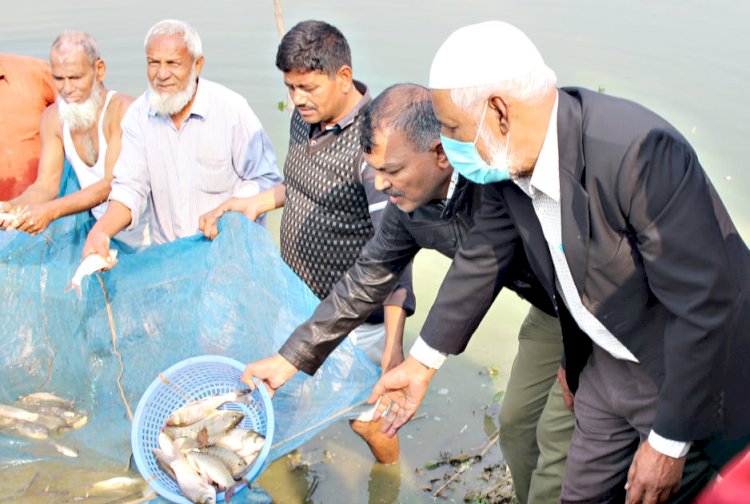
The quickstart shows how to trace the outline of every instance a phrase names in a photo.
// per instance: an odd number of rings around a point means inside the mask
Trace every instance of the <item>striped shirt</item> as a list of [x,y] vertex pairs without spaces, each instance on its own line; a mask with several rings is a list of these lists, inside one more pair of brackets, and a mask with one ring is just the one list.
[[134,229],[147,214],[153,243],[163,243],[198,233],[199,216],[216,207],[231,196],[252,196],[281,182],[272,145],[261,124],[243,96],[201,77],[190,112],[178,131],[171,118],[156,114],[149,106],[148,91],[139,97],[130,107],[122,121],[122,149],[114,170],[114,179],[109,199],[119,201],[130,209],[132,220],[128,229]]

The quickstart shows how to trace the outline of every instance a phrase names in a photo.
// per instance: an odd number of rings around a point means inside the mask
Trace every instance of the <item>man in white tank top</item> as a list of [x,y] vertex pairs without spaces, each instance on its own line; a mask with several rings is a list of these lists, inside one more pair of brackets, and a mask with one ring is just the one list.
[[[42,116],[40,128],[42,145],[37,179],[27,190],[15,199],[1,204],[0,211],[14,214],[15,218],[0,218],[0,228],[15,229],[36,235],[45,230],[50,222],[60,217],[88,210],[98,219],[105,212],[111,185],[113,166],[120,152],[122,130],[119,123],[133,99],[123,94],[107,90],[104,84],[106,67],[94,38],[86,33],[66,31],[55,39],[50,51],[50,64],[54,84],[58,94],[58,101],[46,109]],[[69,161],[78,179],[81,189],[72,194],[57,198],[66,157]],[[141,229],[118,237],[132,247],[148,243],[147,233]]]

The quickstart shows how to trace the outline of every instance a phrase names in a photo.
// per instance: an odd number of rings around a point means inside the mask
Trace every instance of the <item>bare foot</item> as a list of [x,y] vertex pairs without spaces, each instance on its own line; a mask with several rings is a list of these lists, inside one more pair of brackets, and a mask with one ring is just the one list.
[[386,434],[381,431],[382,419],[372,422],[365,422],[354,420],[350,420],[350,426],[354,432],[364,439],[377,461],[383,464],[392,464],[398,462],[400,455],[400,448],[398,436],[396,435],[390,438]]

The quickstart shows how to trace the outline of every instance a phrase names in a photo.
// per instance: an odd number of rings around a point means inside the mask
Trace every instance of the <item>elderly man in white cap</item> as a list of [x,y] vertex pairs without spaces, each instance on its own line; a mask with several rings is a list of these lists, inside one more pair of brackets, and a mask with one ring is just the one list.
[[444,353],[467,343],[493,298],[494,278],[503,274],[509,252],[518,241],[523,242],[530,264],[556,306],[563,331],[565,358],[559,377],[575,394],[576,426],[567,462],[561,502],[690,502],[718,466],[750,441],[750,401],[746,400],[750,369],[750,254],[687,141],[664,119],[634,103],[578,88],[556,88],[556,79],[531,41],[518,28],[496,21],[461,28],[447,39],[434,58],[430,78],[434,109],[442,125],[443,147],[454,168],[471,180],[489,184],[472,232],[455,259],[416,345],[425,346],[438,357],[430,360],[421,349],[380,379],[371,399],[383,394],[378,412],[388,411],[386,424],[393,433],[414,414]]

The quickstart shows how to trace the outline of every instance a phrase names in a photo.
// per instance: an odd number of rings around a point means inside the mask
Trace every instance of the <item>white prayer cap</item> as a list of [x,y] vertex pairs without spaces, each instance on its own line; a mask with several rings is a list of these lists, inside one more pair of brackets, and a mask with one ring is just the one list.
[[507,23],[499,21],[488,21],[463,27],[453,32],[439,48],[433,60],[430,72],[429,87],[433,89],[452,89],[477,86],[510,80],[533,71],[547,68],[539,51],[527,36],[519,29]]

